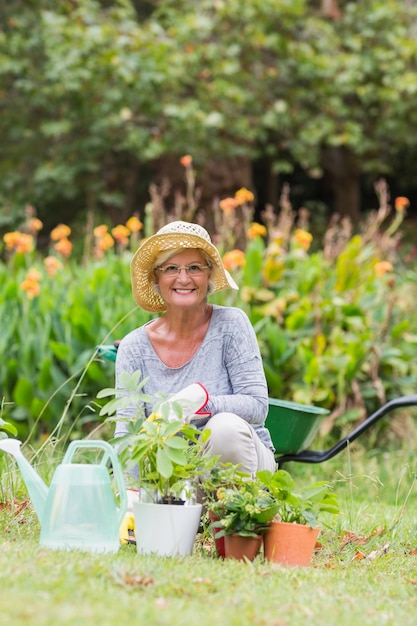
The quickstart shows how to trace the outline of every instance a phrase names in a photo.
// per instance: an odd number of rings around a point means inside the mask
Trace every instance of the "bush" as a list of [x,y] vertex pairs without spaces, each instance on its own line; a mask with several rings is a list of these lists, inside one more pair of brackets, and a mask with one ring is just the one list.
[[[235,197],[221,202],[216,213],[218,244],[225,264],[241,285],[240,292],[222,292],[210,298],[214,302],[242,307],[249,315],[258,337],[271,397],[326,407],[332,411],[326,429],[360,419],[389,399],[416,391],[417,363],[414,356],[417,339],[417,303],[412,296],[416,277],[413,267],[407,268],[398,253],[400,236],[398,232],[407,202],[404,198],[397,199],[394,210],[387,204],[385,193],[380,193],[381,204],[353,234],[350,223],[335,218],[328,227],[322,243],[315,241],[308,229],[308,214],[304,209],[295,215],[285,193],[278,213],[269,209],[262,214],[263,224],[251,224],[253,195],[246,190],[239,190]],[[119,225],[110,234],[105,226],[95,228],[94,253],[82,262],[71,258],[67,230],[51,233],[51,254],[43,258],[25,238],[19,243],[19,233],[5,235],[6,259],[0,266],[0,314],[2,319],[0,377],[2,388],[4,418],[17,426],[20,436],[60,433],[64,423],[66,430],[91,429],[92,423],[100,419],[94,401],[98,390],[108,385],[113,378],[113,365],[96,357],[95,346],[101,343],[110,343],[150,319],[151,315],[133,306],[129,272],[130,253],[138,245],[140,225],[131,218],[130,228]],[[235,228],[239,214],[241,229]]]

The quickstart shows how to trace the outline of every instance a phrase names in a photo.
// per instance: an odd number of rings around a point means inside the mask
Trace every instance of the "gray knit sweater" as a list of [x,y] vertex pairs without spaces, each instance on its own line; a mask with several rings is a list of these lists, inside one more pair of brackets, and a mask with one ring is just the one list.
[[[144,326],[137,328],[123,338],[118,349],[116,363],[116,387],[120,387],[119,381],[120,373],[126,371],[130,373],[140,369],[143,378],[150,377],[142,391],[154,397],[159,390],[167,394],[176,393],[192,383],[199,382],[206,388],[209,394],[209,400],[204,409],[213,415],[223,412],[231,412],[237,414],[251,424],[261,440],[267,447],[273,449],[269,432],[264,425],[268,409],[268,392],[260,352],[255,333],[246,314],[238,308],[213,305],[213,312],[207,332],[201,346],[188,362],[180,367],[170,368],[162,362],[151,345]],[[125,433],[127,424],[123,417],[133,417],[136,411],[133,406],[118,412],[119,420],[116,425],[115,435],[119,436]],[[151,414],[152,406],[145,406],[146,415]],[[204,421],[198,419],[198,427],[204,425]]]

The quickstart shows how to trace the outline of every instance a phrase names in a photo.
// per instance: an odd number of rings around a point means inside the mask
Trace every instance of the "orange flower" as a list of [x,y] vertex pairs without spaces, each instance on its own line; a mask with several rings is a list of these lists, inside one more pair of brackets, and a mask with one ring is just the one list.
[[190,167],[192,164],[192,156],[190,155],[184,155],[180,160],[181,165],[186,168]]
[[223,260],[223,264],[226,270],[232,270],[241,267],[245,264],[245,256],[243,251],[236,249],[224,254]]
[[31,299],[40,294],[41,288],[39,282],[42,276],[41,273],[34,268],[30,268],[25,279],[20,285],[21,289],[26,292],[27,296]]
[[114,238],[119,244],[126,245],[128,242],[128,240],[130,233],[129,229],[126,226],[122,225],[118,225],[112,229],[111,232]]
[[54,256],[47,256],[44,260],[45,267],[47,272],[49,276],[54,276],[61,267],[62,269],[62,263]]
[[43,227],[43,225],[42,221],[35,217],[32,217],[28,222],[28,228],[31,233],[35,233],[40,231]]
[[50,238],[54,241],[59,241],[63,239],[67,239],[71,233],[71,231],[70,227],[64,224],[60,224],[52,230],[50,234]]
[[262,237],[267,235],[267,231],[265,226],[255,222],[252,222],[246,234],[249,240],[250,239],[254,239],[260,236]]
[[54,249],[65,257],[69,257],[71,253],[72,249],[72,243],[66,238],[62,238],[54,245]]
[[220,209],[225,213],[232,213],[234,210],[236,206],[236,200],[233,198],[229,197],[224,199],[219,202]]
[[391,263],[387,261],[380,261],[375,264],[375,273],[377,276],[381,276],[388,272],[390,272],[394,269]]
[[12,231],[14,232],[9,232],[4,235],[3,237],[6,247],[7,250],[13,250],[18,244],[21,234],[19,231]]
[[402,212],[411,205],[409,201],[408,198],[400,196],[395,199],[395,210],[398,212]]
[[139,232],[143,227],[143,223],[135,216],[133,216],[128,219],[126,223],[126,227],[133,233]]
[[18,253],[24,254],[33,250],[34,244],[34,240],[32,235],[23,233],[19,231],[14,231],[5,234],[3,238],[6,245],[6,250],[13,250]]
[[25,279],[21,284],[20,286],[22,290],[26,292],[28,297],[31,299],[35,297],[40,293],[41,289],[40,284],[36,281],[31,280],[29,279]]
[[29,234],[21,233],[19,240],[16,247],[16,252],[23,254],[24,254],[33,250],[34,246],[34,241],[33,236]]
[[108,231],[108,229],[107,225],[102,224],[94,228],[93,233],[95,238],[100,238],[105,236]]
[[42,275],[39,271],[34,268],[30,268],[28,271],[26,278],[29,280],[38,282],[39,281],[41,280],[42,276]]
[[110,233],[106,233],[103,237],[99,238],[96,245],[96,249],[101,251],[104,252],[108,250],[114,246],[114,240]]
[[236,206],[238,206],[251,202],[253,202],[254,198],[254,194],[246,188],[243,187],[238,190],[235,194],[235,198]]
[[296,229],[294,235],[294,239],[297,244],[302,248],[305,250],[308,250],[311,244],[312,239],[313,239],[312,235],[308,232],[302,229]]

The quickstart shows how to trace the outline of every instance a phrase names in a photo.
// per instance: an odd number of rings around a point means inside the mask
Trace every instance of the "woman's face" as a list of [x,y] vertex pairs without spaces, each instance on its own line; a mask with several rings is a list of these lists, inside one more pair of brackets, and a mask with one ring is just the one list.
[[[167,305],[167,307],[190,308],[197,306],[206,301],[209,284],[210,270],[207,266],[207,262],[204,256],[200,251],[192,249],[188,249],[175,254],[162,264],[161,269],[156,269],[156,277],[159,287],[161,296]],[[183,268],[179,273],[175,272],[176,268]],[[189,273],[184,269],[185,267],[189,268]]]

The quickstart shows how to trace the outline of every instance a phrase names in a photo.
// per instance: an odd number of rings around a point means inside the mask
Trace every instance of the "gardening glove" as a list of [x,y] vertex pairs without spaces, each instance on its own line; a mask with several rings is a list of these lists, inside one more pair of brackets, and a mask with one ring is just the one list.
[[[211,413],[203,410],[209,399],[209,395],[204,386],[200,383],[195,383],[188,386],[172,396],[160,404],[158,411],[160,413],[164,405],[168,405],[169,409],[168,420],[173,421],[181,419],[185,423],[190,423],[191,420],[200,419],[206,419],[211,416]],[[171,403],[178,404],[182,411],[181,418],[175,410]]]
[[132,489],[126,489],[128,505],[126,513],[121,524],[119,532],[119,536],[121,544],[136,544],[135,531],[134,519],[133,506],[135,502],[139,502],[139,491]]

